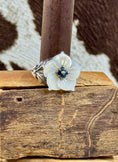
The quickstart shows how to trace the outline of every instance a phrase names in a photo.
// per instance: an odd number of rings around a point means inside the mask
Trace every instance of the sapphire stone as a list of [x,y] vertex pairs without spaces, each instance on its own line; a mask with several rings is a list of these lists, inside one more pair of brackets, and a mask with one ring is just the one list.
[[61,67],[56,74],[57,74],[60,79],[61,79],[65,78],[68,74],[68,73],[65,69],[64,67]]

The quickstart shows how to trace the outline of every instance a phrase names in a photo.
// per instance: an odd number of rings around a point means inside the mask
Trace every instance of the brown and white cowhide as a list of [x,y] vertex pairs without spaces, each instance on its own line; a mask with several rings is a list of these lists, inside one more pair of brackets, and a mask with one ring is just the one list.
[[[72,42],[71,55],[82,67],[83,71],[100,71],[105,72],[118,86],[118,9],[118,0],[75,0],[75,7],[73,25]],[[39,62],[40,53],[41,37],[42,12],[43,8],[43,0],[0,0],[0,70],[13,70],[32,69],[33,66]]]

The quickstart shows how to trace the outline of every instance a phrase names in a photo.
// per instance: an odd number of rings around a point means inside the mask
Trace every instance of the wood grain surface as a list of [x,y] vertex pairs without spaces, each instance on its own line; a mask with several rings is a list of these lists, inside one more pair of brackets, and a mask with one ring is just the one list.
[[[2,76],[0,83],[5,83],[0,86],[4,88],[0,90],[0,136],[1,140],[0,147],[1,148],[0,153],[1,158],[8,159],[16,159],[29,156],[34,156],[64,158],[84,158],[106,156],[110,156],[118,154],[118,90],[110,80],[102,73],[86,72],[82,72],[80,77],[81,83],[80,85],[76,87],[76,92],[48,91],[47,87],[40,87],[40,83],[37,87],[37,80],[33,78],[30,72],[24,71],[18,72],[5,72],[7,73],[2,72],[0,76]],[[35,87],[31,89],[32,81]],[[8,87],[14,88],[12,89],[8,88],[4,89],[6,87],[8,82]],[[22,86],[20,83],[21,81],[24,85]],[[24,88],[18,89],[23,86]],[[45,161],[46,159],[40,159]],[[34,83],[36,81],[36,86]]]
[[[15,88],[32,87],[43,87],[45,86],[40,80],[40,82],[32,76],[31,71],[0,71],[0,88]],[[76,85],[77,86],[107,86],[112,85],[114,86],[113,82],[103,73],[101,72],[81,72],[79,79]]]
[[15,159],[28,156],[44,156],[64,158],[75,158],[106,156],[114,155],[118,153],[118,114],[117,110],[118,100],[118,92],[114,87],[100,86],[98,87],[92,86],[90,87],[77,87],[75,92],[49,92],[46,88],[38,89],[7,90],[2,91],[0,95],[1,111],[0,116],[1,120],[0,123],[1,131],[0,129],[1,139],[1,156],[8,159]]

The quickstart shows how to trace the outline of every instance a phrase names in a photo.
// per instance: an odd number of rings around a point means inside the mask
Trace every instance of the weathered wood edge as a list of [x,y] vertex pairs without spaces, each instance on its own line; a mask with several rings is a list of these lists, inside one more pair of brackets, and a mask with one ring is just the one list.
[[2,158],[0,162],[93,162],[91,161],[98,162],[118,162],[118,156],[114,156],[114,157],[101,158],[89,159],[63,159],[65,160],[59,159],[53,159],[49,158],[51,159],[45,158],[28,158],[20,159],[14,160],[16,159],[12,160],[4,160],[6,159],[2,160]]
[[114,156],[112,157],[101,158],[89,159],[63,159],[65,160],[60,159],[46,158],[37,158],[39,157],[35,158],[36,157],[32,158],[34,157],[30,158],[16,159],[12,160],[2,159],[0,159],[0,162],[93,162],[91,161],[98,162],[117,162],[118,160],[118,156]]
[[[40,82],[32,76],[31,71],[0,71],[0,87],[1,89],[8,88],[20,88],[37,87],[45,87],[47,86]],[[81,72],[80,76],[76,85],[76,87],[93,86],[115,86],[114,84],[104,73],[100,72]]]

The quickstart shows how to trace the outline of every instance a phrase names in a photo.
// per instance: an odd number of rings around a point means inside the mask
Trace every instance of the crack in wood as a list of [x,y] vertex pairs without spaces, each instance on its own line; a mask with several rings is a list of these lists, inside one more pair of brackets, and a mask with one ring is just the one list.
[[62,147],[63,138],[62,140],[63,136],[63,130],[67,130],[65,129],[68,128],[70,125],[72,127],[73,126],[72,123],[75,118],[76,118],[78,111],[79,110],[75,110],[74,114],[73,115],[71,120],[65,123],[63,121],[63,116],[65,108],[65,100],[64,93],[65,92],[61,91],[61,108],[58,118],[59,125],[60,139],[59,144],[60,156],[62,156],[62,153],[60,152],[63,152]]
[[98,117],[105,111],[108,106],[112,104],[112,103],[115,98],[117,91],[117,89],[115,89],[111,99],[108,103],[107,101],[107,104],[95,115],[90,121],[87,128],[88,140],[89,145],[88,143],[89,147],[89,158],[91,156],[91,152],[90,149],[92,145],[92,141],[91,143],[92,139],[91,141],[91,135],[90,130],[93,124]]
[[65,105],[65,100],[63,91],[61,91],[61,106],[62,106],[61,110],[59,114],[59,119],[58,117],[59,124],[60,138],[59,145],[59,149],[61,152],[62,141],[62,137],[63,127],[63,123],[62,119],[64,111]]
[[63,129],[65,130],[73,126],[73,122],[74,120],[77,116],[78,110],[75,110],[75,111],[71,120],[65,123],[65,125]]

